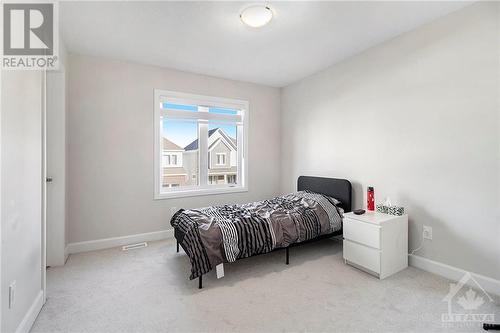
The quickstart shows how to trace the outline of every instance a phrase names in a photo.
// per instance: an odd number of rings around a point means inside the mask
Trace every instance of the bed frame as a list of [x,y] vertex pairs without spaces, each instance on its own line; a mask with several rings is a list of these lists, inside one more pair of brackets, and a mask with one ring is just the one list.
[[[345,213],[352,211],[352,188],[351,184],[348,180],[342,179],[307,176],[299,176],[297,183],[297,190],[302,191],[307,190],[326,195],[335,198],[341,202],[340,206],[343,208]],[[310,240],[299,243],[292,244],[285,248],[285,264],[289,265],[289,248],[308,244],[323,239],[343,234],[341,229],[330,234],[320,236]],[[203,286],[202,281],[202,276],[198,278],[199,285],[198,286],[200,290]],[[177,252],[179,252],[179,243],[177,240]],[[272,251],[284,250],[282,248],[278,248]]]

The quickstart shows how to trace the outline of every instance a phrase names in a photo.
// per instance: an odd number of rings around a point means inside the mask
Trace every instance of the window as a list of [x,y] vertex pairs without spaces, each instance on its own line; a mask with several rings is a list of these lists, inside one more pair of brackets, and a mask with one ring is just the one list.
[[235,184],[236,182],[236,176],[234,175],[228,175],[227,180],[228,184]]
[[226,153],[218,153],[216,154],[217,160],[217,165],[225,165],[226,163]]
[[181,164],[179,162],[181,159],[179,155],[177,154],[172,154],[164,153],[164,158],[163,162],[165,166],[181,166]]
[[247,177],[248,163],[246,156],[247,136],[248,102],[239,100],[196,95],[159,90],[155,90],[155,194],[155,199],[231,192],[246,191],[248,181]]

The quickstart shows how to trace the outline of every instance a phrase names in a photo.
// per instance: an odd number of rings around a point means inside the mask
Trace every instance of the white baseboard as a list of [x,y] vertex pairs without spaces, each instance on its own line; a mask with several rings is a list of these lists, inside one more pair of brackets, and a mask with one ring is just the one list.
[[[471,272],[468,272],[462,269],[415,255],[409,255],[409,265],[416,267],[421,269],[444,277],[456,282],[460,280],[466,273],[470,273],[483,289],[490,293],[500,296],[500,280],[499,280]],[[476,287],[471,280],[470,286]]]
[[23,318],[23,319],[17,328],[15,332],[18,333],[28,333],[36,319],[42,307],[44,302],[43,292],[41,289],[36,297],[28,311]]
[[67,253],[72,254],[97,250],[104,249],[112,248],[135,243],[150,241],[155,241],[160,240],[169,239],[173,238],[173,229],[159,231],[118,237],[116,237],[89,241],[70,243],[67,246]]

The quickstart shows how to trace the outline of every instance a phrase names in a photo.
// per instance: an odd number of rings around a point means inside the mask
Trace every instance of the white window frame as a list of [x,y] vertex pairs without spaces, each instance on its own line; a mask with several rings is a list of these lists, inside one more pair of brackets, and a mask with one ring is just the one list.
[[[155,89],[154,94],[154,139],[154,200],[195,196],[242,192],[248,191],[248,139],[249,101],[199,95]],[[199,149],[198,157],[199,161],[199,185],[188,187],[170,187],[166,189],[162,187],[161,166],[162,150],[161,152],[162,126],[161,116],[167,116],[173,119],[190,119],[198,121],[199,125],[198,141]],[[238,169],[237,176],[238,184],[208,185],[208,176],[209,164],[208,157],[208,124],[209,120],[234,123],[243,126],[237,126],[237,133]],[[174,104],[195,105],[206,107],[215,107],[241,110],[240,115],[223,114],[204,112],[190,112],[162,108],[162,104],[167,101]],[[206,146],[207,155],[201,153],[201,146]]]

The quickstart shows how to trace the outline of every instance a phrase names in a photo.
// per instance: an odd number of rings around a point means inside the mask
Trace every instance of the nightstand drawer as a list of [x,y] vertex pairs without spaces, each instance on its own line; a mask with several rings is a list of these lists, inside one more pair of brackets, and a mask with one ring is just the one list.
[[354,243],[348,240],[343,240],[343,257],[350,262],[354,263],[372,271],[380,275],[380,251],[360,244]]
[[343,222],[343,237],[348,240],[363,244],[380,250],[380,227],[369,223],[362,222],[347,218],[345,218]]

